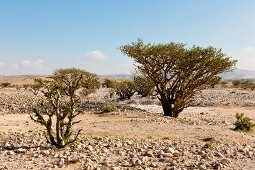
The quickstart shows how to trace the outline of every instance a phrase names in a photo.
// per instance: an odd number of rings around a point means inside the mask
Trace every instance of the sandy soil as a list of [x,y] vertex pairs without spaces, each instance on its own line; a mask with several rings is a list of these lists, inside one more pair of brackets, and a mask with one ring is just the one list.
[[[232,108],[192,107],[185,110],[178,119],[162,117],[162,116],[158,114],[153,115],[146,112],[129,111],[108,113],[85,112],[76,118],[82,120],[81,123],[76,126],[77,129],[83,129],[82,133],[85,135],[89,135],[119,137],[149,139],[166,139],[190,141],[200,141],[205,138],[212,137],[217,141],[225,143],[246,143],[255,142],[255,134],[238,133],[232,130],[235,119],[234,116],[236,112],[242,112],[246,115],[255,118],[254,111],[255,113],[255,107],[246,108],[240,107]],[[32,122],[28,114],[7,114],[1,113],[0,126],[2,132],[10,132],[21,131],[19,132],[29,131],[32,129],[43,130],[43,128]]]

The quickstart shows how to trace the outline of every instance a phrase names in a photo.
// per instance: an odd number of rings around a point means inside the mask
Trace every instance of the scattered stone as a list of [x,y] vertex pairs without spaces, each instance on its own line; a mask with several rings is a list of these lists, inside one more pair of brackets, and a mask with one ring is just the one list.
[[205,164],[200,164],[202,165],[199,165],[198,169],[199,167],[199,170],[207,170],[207,168]]
[[42,154],[44,156],[49,156],[50,155],[50,151],[48,150],[43,150],[39,153]]
[[27,150],[23,148],[19,148],[15,151],[18,153],[26,153]]
[[112,167],[111,170],[120,170],[120,168],[118,167]]
[[219,152],[217,152],[216,151],[215,156],[222,158],[225,156]]
[[[248,164],[249,166],[254,164],[255,152],[255,143],[249,143],[245,145],[232,143],[222,142],[220,136],[213,138],[203,134],[199,135],[200,142],[177,139],[173,141],[171,135],[161,139],[157,139],[152,136],[145,140],[139,139],[105,137],[81,138],[75,143],[65,148],[59,149],[46,143],[42,132],[37,131],[36,128],[25,132],[0,132],[2,144],[0,147],[0,169],[7,169],[11,170],[16,169],[43,169],[62,168],[71,169],[75,167],[77,169],[99,170],[110,169],[114,170],[129,169],[141,169],[150,170],[154,169],[177,170],[183,170],[194,169],[198,170],[215,169],[253,169],[244,167]],[[202,111],[195,111],[196,107],[187,109],[191,109],[190,113],[185,112],[183,116],[177,119],[158,117],[155,113],[162,113],[161,106],[149,105],[140,105],[138,102],[129,109],[125,108],[126,106],[125,101],[119,101],[124,103],[123,109],[137,111],[138,106],[142,111],[146,110],[153,113],[147,113],[141,118],[133,117],[133,113],[125,113],[119,112],[121,116],[132,120],[132,125],[136,126],[142,123],[149,125],[153,123],[166,126],[179,126],[180,122],[186,128],[193,128],[198,131],[204,131],[203,126],[212,125],[213,127],[219,124],[221,129],[229,130],[230,138],[234,132],[228,129],[232,128],[235,118],[229,117],[224,118],[211,116],[212,112],[219,112],[213,108],[211,112],[204,110],[202,114],[198,114]],[[201,95],[195,99],[193,105],[204,106],[208,106],[227,103],[231,105],[240,102],[240,105],[247,104],[255,107],[255,92],[244,93],[238,89],[233,93],[219,89],[214,90],[203,90]],[[0,96],[0,111],[15,113],[23,113],[26,107],[28,113],[29,103],[35,102],[28,94],[27,90],[23,95],[13,99],[11,95],[7,95],[3,93]],[[2,121],[2,126],[20,126],[20,123],[10,121],[6,122]],[[235,136],[246,139],[247,135],[251,140],[253,135],[237,133]],[[202,148],[205,142],[209,143],[213,141],[213,147],[207,148]],[[22,124],[30,126],[34,122],[19,120]],[[105,124],[99,124],[95,126],[103,129]],[[219,132],[212,129],[212,135],[216,135]],[[96,109],[100,107],[97,103]],[[150,104],[155,104],[152,100]],[[113,125],[110,122],[109,126]]]
[[173,157],[173,154],[171,153],[166,153],[162,154],[163,156],[164,157],[169,158]]
[[164,151],[165,153],[169,153],[174,154],[175,153],[175,149],[170,147],[166,148]]
[[225,165],[228,165],[232,162],[228,159],[223,159],[222,158],[221,163]]
[[13,151],[7,151],[7,155],[15,155],[15,152]]
[[58,164],[57,164],[59,168],[62,168],[64,165],[65,161],[62,157],[60,160],[59,158]]
[[147,151],[145,155],[145,156],[152,157],[154,156],[153,152],[151,151]]
[[14,145],[13,145],[8,142],[6,142],[4,146],[5,148],[5,149],[9,150],[13,150],[14,149]]
[[87,145],[85,149],[90,150],[88,151],[93,151],[94,150],[92,146],[90,145],[88,145],[88,147]]
[[138,159],[135,161],[135,165],[137,166],[141,166],[142,165],[142,161]]

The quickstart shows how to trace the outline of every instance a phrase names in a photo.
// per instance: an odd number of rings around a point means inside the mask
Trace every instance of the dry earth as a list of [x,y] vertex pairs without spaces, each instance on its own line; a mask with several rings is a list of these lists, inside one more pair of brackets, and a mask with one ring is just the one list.
[[[32,93],[27,89],[3,88],[0,92],[0,169],[102,169],[100,170],[109,169],[115,170],[122,169],[181,169],[179,170],[196,169],[202,170],[211,169],[248,169],[250,170],[255,169],[255,134],[237,132],[232,130],[236,112],[242,112],[255,120],[255,93],[251,91],[247,91],[239,89],[224,89],[220,88],[204,90],[199,94],[194,102],[192,107],[185,109],[177,119],[162,117],[162,111],[158,101],[154,99],[142,99],[135,97],[128,101],[119,101],[115,98],[109,98],[109,93],[107,89],[101,89],[87,98],[83,100],[83,113],[77,118],[83,121],[75,127],[76,129],[83,128],[82,134],[78,142],[64,149],[56,149],[45,142],[43,135],[43,128],[31,121],[28,113],[35,100]],[[114,103],[119,106],[119,111],[110,113],[101,113],[100,106],[105,102],[110,103]],[[16,80],[11,79],[13,83]]]

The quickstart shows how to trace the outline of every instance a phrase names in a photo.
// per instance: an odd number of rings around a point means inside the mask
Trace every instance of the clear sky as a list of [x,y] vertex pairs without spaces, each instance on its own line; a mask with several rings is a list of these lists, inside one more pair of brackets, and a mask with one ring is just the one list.
[[141,38],[147,43],[164,43],[173,41],[187,43],[190,47],[192,45],[207,46],[211,45],[222,49],[226,53],[239,61],[237,67],[244,69],[255,69],[255,0],[124,0],[30,0],[0,0],[0,74],[10,75],[17,74],[50,74],[53,70],[63,67],[76,67],[100,74],[111,74],[128,73],[132,70],[133,64],[132,60],[120,53],[118,47]]

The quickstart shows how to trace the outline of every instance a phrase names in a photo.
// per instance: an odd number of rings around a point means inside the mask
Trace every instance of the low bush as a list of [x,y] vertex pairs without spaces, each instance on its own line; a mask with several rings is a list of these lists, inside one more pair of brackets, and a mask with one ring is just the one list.
[[241,83],[241,81],[239,80],[234,80],[233,82],[232,80],[232,84],[234,87],[238,87]]
[[235,127],[234,130],[248,132],[252,130],[253,130],[254,126],[255,128],[255,123],[253,122],[251,118],[244,116],[244,113],[236,113],[236,119],[237,119],[235,123],[234,122]]
[[123,80],[125,81],[116,82],[113,89],[117,96],[118,95],[120,100],[130,99],[134,94],[136,91],[135,86],[133,82],[134,81],[127,80]]
[[1,87],[4,88],[10,86],[12,84],[9,82],[4,82],[0,84]]
[[220,84],[220,86],[224,88],[228,87],[228,82],[226,81],[221,81]]
[[214,79],[212,79],[211,83],[210,81],[210,85],[212,88],[216,88],[214,87],[219,84],[221,81],[221,77],[217,76],[215,76]]
[[25,84],[24,83],[23,88],[27,90],[28,89],[32,86],[29,84]]
[[109,79],[105,79],[103,83],[102,84],[103,87],[108,88],[114,88],[114,85],[116,81],[114,80]]
[[204,144],[206,145],[203,146],[203,148],[208,149],[214,148],[212,147],[214,146],[212,142],[208,142]]
[[153,83],[149,81],[150,80],[143,76],[136,76],[133,78],[134,86],[134,87],[138,95],[142,95],[140,96],[145,97],[149,95],[152,91],[154,87]]
[[240,85],[239,86],[244,89],[251,89],[253,91],[255,88],[255,84],[253,82],[248,81],[240,83]]
[[233,86],[236,87],[241,88],[247,90],[247,89],[251,89],[253,91],[255,88],[255,83],[254,83],[250,81],[243,81],[243,82],[239,80],[236,80],[232,81]]
[[116,105],[112,104],[105,104],[102,109],[104,113],[105,112],[114,112],[118,110]]

